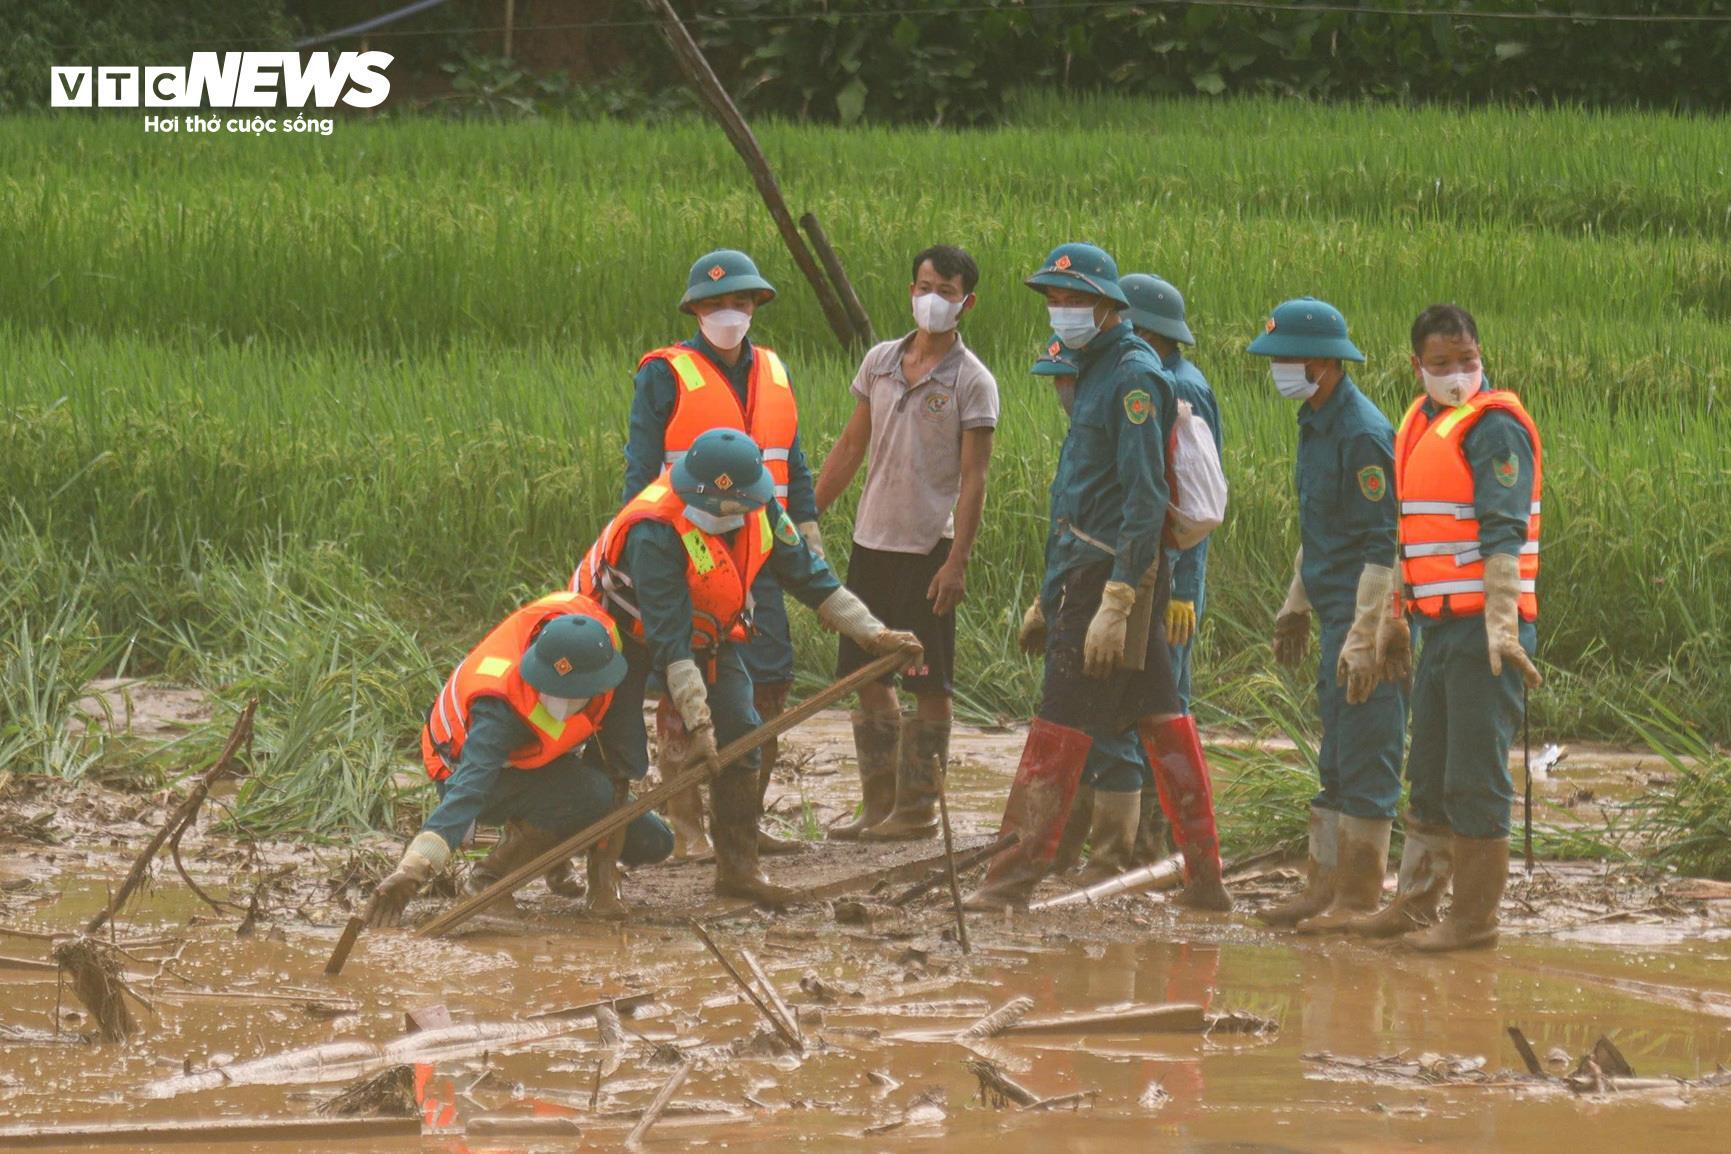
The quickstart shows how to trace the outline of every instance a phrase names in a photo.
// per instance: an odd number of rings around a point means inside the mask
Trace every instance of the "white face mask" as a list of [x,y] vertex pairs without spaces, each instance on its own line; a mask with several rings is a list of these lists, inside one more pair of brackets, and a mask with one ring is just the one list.
[[708,342],[719,350],[730,350],[739,346],[744,339],[751,326],[752,316],[740,310],[732,309],[719,309],[699,317],[700,331]]
[[1461,405],[1479,392],[1482,386],[1483,374],[1482,368],[1468,372],[1434,375],[1427,370],[1420,368],[1424,389],[1434,402],[1440,406],[1451,408]]
[[591,698],[564,698],[540,692],[539,699],[541,704],[554,719],[562,722],[585,709]]
[[1276,387],[1282,397],[1291,400],[1305,401],[1315,394],[1319,386],[1307,377],[1304,363],[1291,363],[1271,362],[1271,374]]
[[965,301],[950,301],[936,293],[924,293],[912,297],[912,311],[915,322],[920,329],[933,334],[947,333],[956,327]]
[[745,520],[744,514],[719,516],[687,504],[684,509],[684,514],[692,523],[705,532],[714,535],[720,535],[742,528]]
[[1100,331],[1093,307],[1076,307],[1048,306],[1051,327],[1062,343],[1071,349],[1079,349],[1087,345]]

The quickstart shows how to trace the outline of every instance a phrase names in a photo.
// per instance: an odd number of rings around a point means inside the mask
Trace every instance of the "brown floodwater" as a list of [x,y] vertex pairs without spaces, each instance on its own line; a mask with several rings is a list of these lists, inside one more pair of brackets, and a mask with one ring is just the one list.
[[[235,1085],[152,1099],[143,1087],[175,1075],[349,1038],[383,1043],[402,1036],[404,1009],[442,1001],[458,1022],[503,1022],[604,997],[643,991],[654,1000],[626,1024],[629,1044],[596,1090],[603,1053],[593,1023],[511,1052],[448,1058],[421,1069],[423,1092],[455,1129],[475,1115],[551,1113],[580,1119],[582,1137],[475,1139],[456,1134],[390,1142],[291,1145],[296,1149],[514,1151],[617,1148],[632,1120],[600,1115],[644,1105],[673,1067],[654,1062],[653,1042],[677,1042],[698,1060],[674,1102],[708,1112],[669,1114],[652,1130],[647,1147],[935,1149],[961,1154],[1024,1150],[1324,1151],[1513,1150],[1725,1151],[1731,1131],[1731,1089],[1582,1097],[1559,1088],[1422,1085],[1333,1077],[1303,1054],[1482,1056],[1491,1071],[1520,1065],[1504,1031],[1518,1024],[1542,1057],[1557,1048],[1576,1058],[1608,1033],[1641,1076],[1698,1076],[1731,1059],[1731,1011],[1687,1007],[1689,990],[1731,996],[1731,944],[1719,929],[1657,934],[1642,926],[1588,927],[1598,934],[1510,938],[1499,952],[1443,958],[1410,957],[1356,943],[1296,940],[1235,920],[1189,919],[1147,902],[1145,940],[1100,942],[1075,938],[1075,924],[977,919],[971,958],[942,938],[942,909],[927,910],[896,940],[832,924],[822,914],[738,919],[715,931],[724,950],[753,949],[799,1014],[812,1048],[802,1059],[760,1046],[729,1052],[762,1032],[762,1022],[692,935],[681,928],[587,926],[427,941],[399,932],[366,934],[340,978],[321,976],[336,930],[293,925],[242,941],[228,924],[184,928],[199,906],[182,888],[164,883],[125,918],[127,936],[172,930],[187,941],[171,976],[138,985],[155,1010],[139,1014],[144,1032],[128,1046],[0,1045],[5,1124],[303,1117],[343,1083]],[[961,1044],[916,1036],[946,1033],[1020,994],[1045,1014],[1138,1002],[1201,1001],[1215,1010],[1247,1010],[1280,1023],[1273,1039],[1103,1035],[992,1040],[980,1050],[1036,1095],[1098,1092],[1082,1109],[1031,1112],[982,1106]],[[4,1025],[51,1027],[58,986],[36,974],[0,973]],[[34,913],[38,926],[74,926],[104,899],[103,884],[84,878]],[[860,1001],[934,1004],[957,1012],[941,1018],[859,1005]],[[799,984],[811,972],[841,1000],[819,1008]],[[292,1144],[207,1144],[176,1147],[207,1154]],[[5,938],[0,951],[39,957],[42,944]],[[187,981],[230,996],[187,998]],[[297,1001],[330,1002],[314,1014]]]

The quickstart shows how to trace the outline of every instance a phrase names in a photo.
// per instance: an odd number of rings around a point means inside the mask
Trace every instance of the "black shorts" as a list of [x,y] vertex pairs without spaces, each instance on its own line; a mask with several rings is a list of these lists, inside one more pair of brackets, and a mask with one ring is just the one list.
[[[926,595],[933,577],[949,557],[952,542],[945,537],[927,555],[874,550],[857,544],[853,546],[846,585],[888,628],[913,631],[924,647],[924,671],[918,675],[886,674],[881,683],[891,684],[901,675],[903,689],[918,695],[950,695],[953,682],[956,612],[936,617]],[[836,674],[839,679],[868,663],[873,658],[845,636],[840,640]]]
[[1083,652],[1086,635],[1113,569],[1110,560],[1077,568],[1064,575],[1060,606],[1048,627],[1040,717],[1063,726],[1119,734],[1148,714],[1177,714],[1182,712],[1165,635],[1165,613],[1170,594],[1170,572],[1164,548],[1160,550],[1160,573],[1154,585],[1155,597],[1142,670],[1121,670],[1102,679],[1085,675]]

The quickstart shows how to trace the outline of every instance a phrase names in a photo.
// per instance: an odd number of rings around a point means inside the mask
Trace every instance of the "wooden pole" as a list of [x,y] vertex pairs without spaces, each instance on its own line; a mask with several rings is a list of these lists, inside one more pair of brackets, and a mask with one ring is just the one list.
[[844,347],[855,347],[867,334],[855,331],[847,313],[810,252],[786,204],[767,159],[750,128],[668,0],[642,0],[649,12],[659,20],[661,32],[686,77],[718,122],[747,167],[795,263],[811,285],[832,331]]
[[857,295],[839,258],[816,215],[809,212],[800,217],[800,223],[809,238],[830,280],[835,286],[855,332],[868,344],[876,344],[875,333],[869,315]]
[[507,59],[512,58],[515,12],[515,0],[504,0],[503,56]]
[[804,1043],[792,1027],[782,1021],[766,1002],[725,955],[699,922],[693,920],[688,924],[705,946],[777,1035],[799,1054],[805,1053]]
[[[421,937],[437,936],[464,922],[498,899],[511,894],[562,861],[568,860],[678,794],[709,779],[711,771],[701,766],[678,775],[609,814],[524,865],[506,874],[480,893],[460,901],[417,931]],[[723,769],[770,740],[790,730],[861,686],[907,663],[908,653],[899,651],[878,658],[718,751],[718,769]]]
[[938,780],[938,796],[945,853],[946,873],[956,921],[959,946],[964,957],[972,953],[967,933],[963,902],[959,887],[957,866],[954,851],[952,830],[947,805],[945,782],[947,771],[947,766],[944,772],[940,772]]

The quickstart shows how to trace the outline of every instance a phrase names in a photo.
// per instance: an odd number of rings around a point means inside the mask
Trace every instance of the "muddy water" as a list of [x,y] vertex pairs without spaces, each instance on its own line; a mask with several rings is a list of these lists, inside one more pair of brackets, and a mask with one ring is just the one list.
[[[1724,1151],[1731,1124],[1731,1090],[1585,1101],[1560,1092],[1337,1081],[1300,1057],[1319,1050],[1358,1058],[1403,1051],[1485,1056],[1492,1070],[1517,1065],[1503,1030],[1518,1023],[1542,1056],[1555,1047],[1577,1056],[1608,1031],[1641,1075],[1698,1075],[1731,1060],[1731,1017],[1685,1009],[1595,981],[1616,977],[1731,994],[1731,944],[1712,932],[1660,944],[1516,939],[1499,955],[1414,959],[1356,944],[1295,942],[1233,921],[1188,920],[1147,902],[1145,941],[1077,942],[1030,922],[979,921],[975,956],[965,960],[937,935],[941,910],[916,919],[917,938],[884,941],[816,916],[730,922],[720,941],[754,949],[800,1014],[814,1047],[805,1058],[725,1052],[763,1027],[697,942],[684,930],[591,926],[527,936],[497,934],[428,942],[400,933],[366,935],[341,978],[319,976],[335,932],[286,924],[278,937],[237,941],[228,925],[183,928],[194,908],[180,890],[164,886],[126,922],[128,934],[173,931],[187,939],[174,973],[232,997],[189,1000],[169,975],[139,987],[156,1009],[131,1047],[0,1046],[6,1123],[305,1116],[334,1085],[234,1086],[157,1101],[140,1097],[140,1086],[175,1073],[349,1037],[384,1042],[401,1035],[404,1009],[438,1000],[460,1021],[498,1021],[629,992],[654,993],[655,1002],[626,1024],[635,1038],[589,1110],[601,1054],[592,1025],[517,1052],[451,1060],[423,1073],[426,1094],[463,1120],[481,1113],[561,1113],[582,1119],[582,1138],[469,1140],[455,1134],[365,1149],[605,1149],[617,1147],[631,1121],[592,1116],[644,1104],[671,1068],[653,1063],[650,1042],[669,1041],[693,1049],[699,1064],[675,1101],[709,1108],[708,1117],[669,1116],[654,1129],[649,1146],[785,1149],[835,1141],[860,1149],[1119,1151],[1123,1148],[1240,1151],[1537,1150]],[[1010,1040],[989,1043],[986,1054],[1037,1095],[1098,1091],[1092,1108],[1034,1114],[982,1107],[957,1043],[897,1036],[950,1031],[1017,994],[1031,995],[1040,1014],[1134,1002],[1193,1000],[1276,1018],[1283,1028],[1273,1041],[1136,1036]],[[0,976],[5,1024],[47,1027],[54,1018],[56,984]],[[87,880],[35,913],[38,925],[70,925],[86,915],[102,892]],[[859,1002],[951,1003],[961,1014],[937,1018],[862,1007]],[[813,971],[841,1000],[819,1008],[798,986]],[[307,1012],[297,999],[354,1002],[353,1013]],[[41,945],[8,938],[4,950],[24,956]],[[942,1108],[909,1106],[936,1090]],[[907,954],[910,946],[930,951],[923,966]]]

